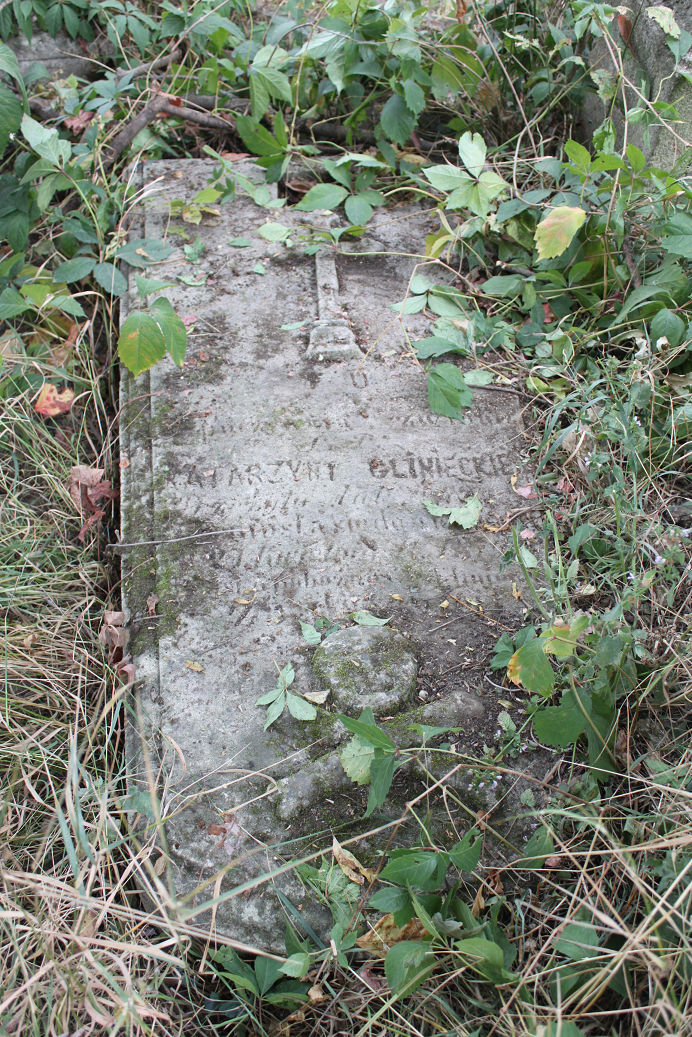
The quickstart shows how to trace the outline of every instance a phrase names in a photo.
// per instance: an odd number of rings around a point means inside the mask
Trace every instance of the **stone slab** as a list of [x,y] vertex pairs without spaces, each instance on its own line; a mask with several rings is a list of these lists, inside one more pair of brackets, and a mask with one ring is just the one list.
[[[152,273],[162,279],[190,273],[201,285],[167,290],[178,313],[196,318],[183,370],[166,361],[135,380],[125,372],[122,384],[122,541],[142,545],[123,549],[123,588],[130,619],[142,731],[130,729],[127,758],[134,788],[148,768],[157,775],[176,890],[199,924],[209,924],[215,874],[228,865],[214,922],[220,931],[268,949],[282,950],[284,901],[273,891],[276,886],[323,933],[331,924],[326,910],[285,874],[268,884],[265,876],[296,855],[330,843],[332,827],[342,840],[373,825],[360,822],[365,793],[346,778],[337,755],[346,735],[330,699],[312,724],[282,717],[265,733],[265,712],[254,701],[275,684],[277,668],[291,660],[299,693],[320,688],[299,624],[324,614],[344,627],[355,609],[387,617],[422,667],[454,670],[445,697],[398,708],[386,719],[395,738],[406,742],[410,721],[475,727],[484,713],[483,702],[463,678],[486,622],[469,611],[451,629],[437,630],[443,598],[471,599],[489,615],[517,615],[510,579],[497,573],[506,535],[459,530],[427,514],[422,499],[453,504],[478,491],[484,504],[482,523],[518,506],[509,481],[521,461],[520,398],[507,392],[479,390],[464,423],[437,416],[429,409],[424,372],[410,356],[401,322],[389,306],[402,298],[432,219],[417,207],[377,213],[367,234],[345,254],[304,255],[299,242],[307,224],[321,217],[259,209],[243,194],[197,228],[172,218],[170,204],[207,186],[213,164],[193,160],[145,164],[142,183],[147,195],[136,236],[167,237],[177,250]],[[256,232],[267,218],[294,225],[293,248],[268,244]],[[176,224],[207,246],[197,266],[186,262]],[[405,319],[408,335],[419,338],[431,324],[418,313]],[[404,798],[421,779],[412,775],[398,789]],[[262,171],[246,163],[240,170],[259,182]],[[147,597],[158,595],[157,616],[148,616]],[[251,241],[249,248],[228,246],[238,236]],[[324,333],[323,347],[316,347],[316,329]],[[440,267],[438,281],[454,276]],[[266,274],[252,272],[261,260]]]

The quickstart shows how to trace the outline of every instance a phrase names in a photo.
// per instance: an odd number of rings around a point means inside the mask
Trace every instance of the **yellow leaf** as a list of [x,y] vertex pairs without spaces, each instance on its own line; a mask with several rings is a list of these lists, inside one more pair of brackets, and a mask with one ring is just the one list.
[[390,594],[390,597],[398,601],[402,601],[404,600],[402,595],[396,594]]
[[352,881],[360,885],[364,884],[366,878],[371,882],[374,878],[374,873],[372,869],[364,868],[356,858],[347,850],[342,847],[334,836],[333,841],[332,852],[342,872]]
[[587,217],[587,213],[579,207],[565,206],[556,206],[536,228],[535,237],[539,260],[555,258],[561,255],[570,245],[575,235],[584,223]]
[[514,599],[518,601],[522,596],[522,592],[520,588],[517,588],[516,582],[512,581],[512,595]]
[[445,599],[440,605],[439,607],[444,609],[448,608],[449,604],[449,601]]
[[512,709],[516,708],[515,703],[505,699],[498,700],[498,704],[502,705],[506,709]]
[[195,672],[205,672],[201,664],[195,661],[191,661],[187,660],[189,661],[185,661],[185,667]]

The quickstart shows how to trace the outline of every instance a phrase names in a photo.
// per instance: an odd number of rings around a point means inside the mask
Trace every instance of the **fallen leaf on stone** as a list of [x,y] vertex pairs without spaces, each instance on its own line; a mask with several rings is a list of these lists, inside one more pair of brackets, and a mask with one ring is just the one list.
[[127,469],[130,465],[129,459],[123,456],[119,461],[119,466],[122,470]]
[[352,881],[362,885],[367,877],[368,881],[374,880],[374,872],[372,869],[364,868],[356,858],[347,850],[342,847],[334,836],[333,841],[332,852],[343,873]]
[[149,616],[151,617],[155,616],[156,612],[156,606],[159,602],[159,598],[156,594],[152,594],[147,597],[146,602]]
[[253,599],[248,599],[234,598],[233,600],[237,603],[243,605],[248,605],[250,604],[254,601],[254,597]]
[[104,624],[100,630],[98,639],[101,644],[112,649],[125,647],[129,641],[129,632],[124,626],[126,619],[124,612],[118,611],[104,610]]
[[[182,317],[182,320],[187,330],[198,320],[197,314],[189,314]],[[193,390],[186,390],[183,396],[192,391]]]
[[535,532],[529,529],[523,529],[519,535],[521,539],[530,540],[534,539],[536,535]]
[[373,929],[356,940],[356,945],[362,949],[381,956],[385,956],[388,949],[394,944],[408,940],[417,940],[427,935],[427,931],[421,922],[416,919],[412,919],[401,929],[395,924],[393,914],[387,914],[380,919]]
[[195,672],[205,672],[201,664],[195,661],[189,661],[189,660],[184,663],[185,667]]
[[358,974],[363,983],[376,993],[380,993],[382,990],[386,989],[388,985],[385,977],[380,974],[375,974],[369,966],[365,966]]
[[154,870],[155,874],[159,877],[161,876],[165,868],[166,858],[162,853],[157,860],[154,866]]
[[326,995],[324,993],[322,988],[317,984],[309,988],[308,993],[309,998],[312,1003],[317,1003],[326,999]]
[[235,161],[239,161],[248,157],[249,157],[249,153],[239,153],[226,151],[222,151],[220,154],[221,158],[231,162]]
[[530,484],[525,486],[514,486],[514,489],[517,494],[525,499],[538,499],[538,494],[534,492],[533,488]]
[[442,603],[441,602],[439,608],[447,609],[449,606],[449,601],[445,599]]
[[395,600],[399,601],[403,601],[404,600],[402,595],[396,594],[390,594],[390,597]]
[[387,624],[391,618],[391,617],[384,619],[378,618],[365,611],[359,611],[351,613],[351,617],[356,624],[363,626],[383,626]]
[[53,384],[46,384],[41,390],[37,399],[34,405],[34,410],[39,414],[49,417],[53,417],[70,411],[75,397],[73,390],[67,387],[59,392]]
[[510,481],[511,487],[514,489],[516,486],[518,479],[518,475],[516,472],[511,476]]
[[327,691],[311,692],[305,692],[302,697],[308,701],[320,705],[324,704],[330,693],[328,689]]
[[515,600],[520,600],[522,596],[522,592],[520,588],[517,588],[516,582],[514,580],[512,583],[512,595]]
[[226,835],[226,828],[222,825],[214,824],[210,824],[207,829],[208,834],[217,836],[218,835]]

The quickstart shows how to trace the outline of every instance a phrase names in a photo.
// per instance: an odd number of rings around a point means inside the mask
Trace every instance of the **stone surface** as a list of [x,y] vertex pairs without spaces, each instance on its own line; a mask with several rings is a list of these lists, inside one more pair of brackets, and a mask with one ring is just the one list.
[[[660,125],[650,127],[647,135],[641,125],[629,124],[627,138],[644,152],[650,165],[670,171],[685,156],[684,171],[690,159],[684,153],[692,141],[692,85],[681,73],[692,73],[692,53],[681,60],[679,73],[674,73],[675,62],[662,29],[646,13],[651,4],[643,1],[633,4],[627,16],[633,25],[628,47],[624,48],[615,18],[610,32],[623,48],[623,67],[626,78],[638,87],[644,82],[644,95],[651,101],[659,101],[673,105],[677,110],[682,122],[672,124],[674,133]],[[610,112],[612,101],[605,103],[594,94],[589,95],[583,106],[583,132],[588,140]],[[619,73],[604,39],[595,39],[590,58],[591,67],[609,71],[617,82]],[[692,0],[674,0],[668,5],[673,11],[678,27],[692,33]],[[620,106],[613,107],[612,117],[618,132],[617,147],[622,147],[624,120]],[[639,102],[633,90],[627,87],[627,109],[635,108]],[[617,102],[622,103],[621,90]]]
[[88,78],[98,71],[100,61],[114,49],[105,35],[86,45],[86,51],[64,31],[59,31],[54,39],[45,31],[36,29],[30,42],[21,34],[8,38],[7,43],[17,56],[21,74],[25,77],[34,63],[39,62],[44,65],[48,78],[64,79],[71,75],[81,78]]
[[377,713],[387,714],[400,711],[411,701],[415,689],[418,667],[415,653],[411,644],[405,637],[386,627],[353,626],[332,634],[317,649],[313,658],[313,671],[322,687],[330,691],[332,700],[342,712],[356,716],[367,706]]
[[[509,619],[518,614],[510,575],[499,576],[498,564],[507,533],[457,529],[428,514],[423,499],[455,503],[478,491],[484,507],[480,522],[491,524],[522,503],[511,490],[510,478],[522,462],[521,397],[497,390],[478,390],[464,423],[436,416],[428,405],[425,374],[407,346],[431,327],[424,313],[406,317],[406,334],[391,304],[403,298],[425,235],[436,223],[418,207],[377,212],[367,233],[344,254],[325,248],[318,259],[303,254],[299,237],[323,217],[257,208],[244,194],[196,228],[171,216],[170,201],[190,198],[207,185],[214,165],[192,160],[144,165],[145,211],[133,235],[170,238],[176,252],[149,275],[175,282],[181,273],[199,283],[167,290],[177,311],[195,325],[182,371],[167,360],[135,380],[125,372],[121,388],[122,532],[123,547],[123,589],[130,620],[140,722],[128,731],[128,756],[132,788],[144,788],[147,773],[157,775],[168,849],[183,916],[208,927],[216,889],[215,926],[239,940],[282,951],[284,896],[303,912],[315,931],[329,931],[328,915],[289,873],[274,874],[289,860],[330,846],[332,828],[342,841],[398,818],[401,802],[425,789],[423,772],[403,771],[380,814],[361,821],[367,791],[349,782],[337,756],[349,736],[335,716],[342,708],[330,697],[311,724],[283,716],[264,732],[266,710],[254,702],[276,683],[277,667],[293,662],[297,693],[321,689],[299,624],[326,615],[344,628],[355,609],[393,617],[390,624],[411,645],[424,673],[446,673],[443,698],[416,694],[409,706],[376,714],[399,745],[413,744],[413,722],[452,726],[476,746],[486,710],[472,674],[497,634],[485,616]],[[314,352],[315,330],[324,326],[331,308],[337,329],[351,331],[345,360]],[[256,232],[267,219],[292,225],[293,248],[267,243]],[[178,230],[207,246],[198,264],[187,263]],[[454,273],[432,263],[425,274],[448,284]],[[368,842],[373,855],[389,838],[389,829]],[[239,169],[259,182],[262,171],[243,163]],[[157,615],[150,618],[147,597],[158,595]],[[252,243],[242,249],[228,245],[236,237]]]

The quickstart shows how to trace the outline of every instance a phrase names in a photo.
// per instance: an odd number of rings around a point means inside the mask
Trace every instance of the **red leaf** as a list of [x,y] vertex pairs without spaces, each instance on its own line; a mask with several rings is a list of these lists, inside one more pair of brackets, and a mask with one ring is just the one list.
[[526,499],[538,499],[538,494],[534,492],[531,485],[527,485],[525,486],[516,486],[515,491],[518,495]]
[[59,392],[54,384],[45,384],[41,390],[33,409],[38,413],[44,416],[54,417],[62,413],[70,412],[75,396],[73,390],[69,388],[65,388]]
[[617,15],[617,23],[620,34],[625,44],[629,46],[629,42],[633,27],[632,22],[623,15]]
[[82,527],[78,535],[78,538],[80,542],[84,541],[86,534],[92,526],[96,524],[106,513],[100,510],[95,510],[86,521]]

